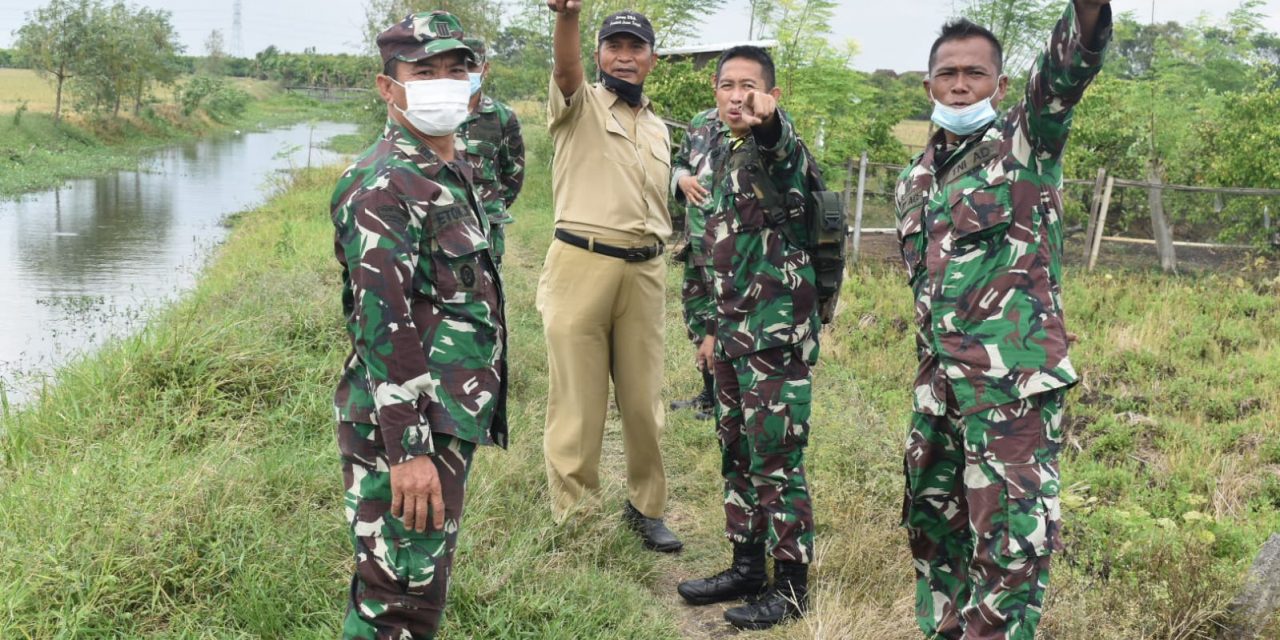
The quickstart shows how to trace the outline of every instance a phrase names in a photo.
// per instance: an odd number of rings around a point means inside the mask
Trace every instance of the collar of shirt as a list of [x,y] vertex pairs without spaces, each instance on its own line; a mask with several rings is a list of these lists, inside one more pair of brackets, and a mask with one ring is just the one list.
[[482,94],[481,100],[475,113],[492,113],[497,111],[497,107],[494,101],[491,97]]
[[482,114],[486,115],[495,113],[499,110],[491,97],[484,96],[481,101],[476,110],[469,113],[463,122],[463,126],[471,123],[479,119]]
[[[414,163],[427,178],[434,179],[446,165],[456,164],[443,161],[432,149],[418,139],[402,125],[389,118],[382,136],[410,161]],[[460,166],[467,163],[455,163]]]
[[929,143],[934,152],[931,172],[936,175],[943,169],[957,159],[963,156],[965,151],[985,140],[999,138],[1002,130],[995,124],[1001,121],[1002,117],[999,117],[983,129],[960,139],[953,143],[947,141],[944,130],[939,129]]
[[722,135],[730,135],[731,132],[727,123],[720,119],[717,111],[710,117],[709,122],[715,123],[715,132]]

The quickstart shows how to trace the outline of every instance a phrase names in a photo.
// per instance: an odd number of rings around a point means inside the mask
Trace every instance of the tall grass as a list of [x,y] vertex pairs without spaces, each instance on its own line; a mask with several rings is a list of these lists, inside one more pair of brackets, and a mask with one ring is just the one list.
[[[345,347],[326,203],[337,168],[301,174],[286,193],[243,217],[194,292],[138,335],[66,367],[49,393],[0,423],[0,637],[327,638],[336,636],[350,565],[340,502],[341,482],[329,402]],[[1073,355],[1086,380],[1069,398],[1066,479],[1067,552],[1056,560],[1044,636],[1061,640],[1208,637],[1260,542],[1280,525],[1280,408],[1274,389],[1280,388],[1280,292],[1262,280],[1168,278],[1140,273],[1072,274],[1066,292],[1069,323],[1082,338]],[[625,487],[616,415],[609,416],[601,505],[565,527],[550,521],[541,450],[547,366],[533,295],[551,227],[547,136],[535,116],[525,115],[530,174],[515,213],[504,270],[511,330],[512,448],[480,450],[469,488],[457,569],[442,638],[717,638],[729,636],[718,607],[687,608],[673,595],[676,581],[720,570],[727,560],[718,481],[719,458],[712,426],[685,413],[670,414],[664,442],[670,485],[669,521],[688,545],[678,557],[647,553],[618,522]],[[899,275],[886,265],[869,264],[858,267],[843,293],[843,310],[825,338],[816,389],[809,467],[819,529],[813,613],[801,621],[747,638],[913,639],[911,567],[899,521],[902,453],[913,367],[910,298]],[[667,396],[687,397],[699,383],[679,320],[677,272],[671,269],[667,302]]]

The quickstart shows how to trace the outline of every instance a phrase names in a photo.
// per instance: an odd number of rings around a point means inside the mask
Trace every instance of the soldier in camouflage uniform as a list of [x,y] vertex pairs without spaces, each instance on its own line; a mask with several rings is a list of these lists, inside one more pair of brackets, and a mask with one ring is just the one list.
[[[337,438],[343,464],[346,512],[356,561],[342,636],[371,640],[433,637],[440,625],[463,508],[463,495],[473,453],[478,444],[506,446],[506,335],[501,282],[488,243],[489,223],[472,184],[471,167],[456,152],[453,130],[466,115],[466,60],[473,54],[462,42],[462,28],[451,13],[434,12],[411,15],[377,36],[385,71],[376,82],[389,111],[383,137],[357,159],[338,181],[331,203],[336,257],[342,266],[343,306],[352,345],[336,394]],[[425,119],[414,103],[426,96],[452,96],[445,121]]]
[[941,131],[901,175],[896,192],[899,240],[916,306],[918,373],[914,389],[914,412],[906,445],[903,523],[908,530],[917,579],[916,605],[918,624],[927,638],[1032,639],[1046,595],[1051,552],[1061,549],[1058,460],[1064,392],[1078,380],[1069,358],[1061,295],[1062,209],[1060,190],[1063,174],[1061,161],[1075,104],[1099,69],[1110,32],[1109,0],[1075,0],[1065,11],[1029,78],[1024,99],[999,120],[993,107],[1006,95],[999,42],[990,32],[964,20],[946,24],[931,53],[926,91],[935,102],[934,121]]
[[[691,604],[704,604],[760,595],[759,599],[727,611],[724,617],[738,628],[763,629],[803,613],[807,600],[807,568],[813,557],[813,515],[804,466],[812,393],[812,369],[818,355],[819,321],[815,270],[805,249],[808,241],[803,208],[807,159],[791,122],[778,108],[773,63],[767,52],[756,47],[735,47],[722,54],[716,77],[718,120],[709,126],[713,210],[707,218],[702,244],[711,277],[711,296],[715,311],[701,358],[713,361],[717,401],[717,430],[721,445],[725,496],[726,534],[735,547],[731,568],[708,578],[682,582],[677,591]],[[766,592],[765,550],[775,559],[775,581]]]
[[505,251],[505,236],[504,227],[514,221],[509,212],[522,187],[524,178],[525,152],[520,124],[513,110],[507,105],[484,94],[481,87],[489,69],[485,44],[477,38],[467,38],[465,42],[478,58],[469,67],[473,93],[470,106],[470,115],[458,130],[458,139],[465,143],[467,156],[473,167],[475,185],[480,193],[490,224],[490,251],[499,266]]
[[[714,305],[708,290],[710,278],[706,271],[706,255],[702,248],[705,223],[713,204],[710,191],[713,172],[709,162],[710,145],[715,134],[722,128],[715,107],[694,116],[687,129],[681,146],[673,160],[671,191],[677,203],[685,205],[684,247],[673,253],[673,259],[683,266],[682,302],[684,319],[689,337],[697,351],[706,340],[715,340],[707,332],[713,321]],[[710,418],[714,409],[713,378],[710,363],[700,360],[696,363],[703,376],[704,389],[691,400],[671,403],[671,409],[694,408],[698,419]]]

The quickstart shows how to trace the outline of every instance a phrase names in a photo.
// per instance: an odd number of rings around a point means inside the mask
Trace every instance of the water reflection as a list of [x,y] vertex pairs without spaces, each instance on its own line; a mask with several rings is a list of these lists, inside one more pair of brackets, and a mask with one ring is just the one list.
[[317,144],[337,134],[355,131],[351,124],[324,123],[277,130],[194,142],[158,153],[136,171],[124,171],[100,178],[70,181],[60,188],[0,203],[0,379],[11,400],[27,397],[58,364],[99,344],[107,338],[138,327],[146,311],[192,285],[198,269],[209,250],[226,236],[222,222],[228,215],[262,203],[268,178],[283,168],[340,161],[333,153],[307,147],[310,140]]

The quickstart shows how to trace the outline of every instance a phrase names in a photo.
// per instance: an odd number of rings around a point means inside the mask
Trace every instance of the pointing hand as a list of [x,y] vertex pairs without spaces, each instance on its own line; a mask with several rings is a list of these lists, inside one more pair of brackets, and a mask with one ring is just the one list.
[[742,107],[742,119],[748,126],[755,127],[771,121],[776,116],[777,100],[770,94],[758,91],[751,91],[744,99]]

